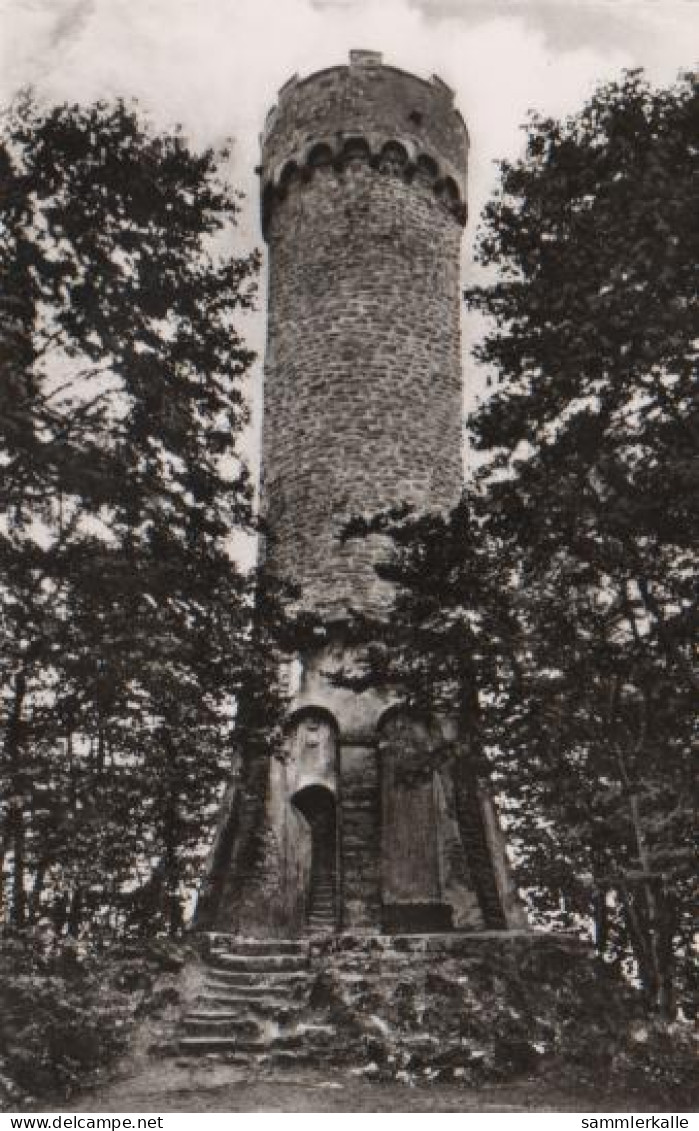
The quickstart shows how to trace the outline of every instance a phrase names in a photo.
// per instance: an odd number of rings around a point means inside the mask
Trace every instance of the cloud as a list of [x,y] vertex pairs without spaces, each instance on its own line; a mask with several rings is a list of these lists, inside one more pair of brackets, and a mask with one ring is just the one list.
[[249,172],[256,162],[257,134],[280,85],[294,72],[307,73],[326,65],[345,62],[349,48],[363,45],[384,51],[386,60],[423,74],[439,73],[453,86],[469,120],[481,170],[495,155],[511,153],[518,140],[517,127],[531,105],[550,112],[572,109],[588,92],[605,68],[617,68],[631,61],[629,53],[580,47],[562,55],[552,51],[542,30],[515,13],[480,20],[475,26],[427,19],[414,0],[385,0],[352,4],[313,0],[138,0],[5,0],[4,24],[13,43],[0,81],[5,98],[23,82],[34,82],[47,98],[81,100],[118,94],[137,96],[160,125],[179,121],[197,143],[218,143],[232,133],[238,140],[238,171],[249,189],[255,184]]
[[[245,241],[260,244],[254,168],[258,160],[258,133],[280,86],[295,72],[302,74],[346,61],[349,48],[363,47],[382,51],[387,62],[426,76],[436,72],[452,86],[471,131],[470,206],[474,221],[495,181],[495,159],[516,155],[522,143],[521,125],[530,107],[555,116],[575,111],[600,81],[616,76],[626,66],[647,65],[656,81],[670,82],[679,69],[694,62],[688,53],[699,40],[699,4],[669,0],[659,4],[634,0],[578,4],[545,0],[439,0],[0,0],[5,56],[0,73],[0,101],[7,101],[17,87],[31,82],[49,100],[86,101],[115,95],[136,96],[159,127],[179,122],[196,145],[218,145],[231,135],[236,139],[233,175],[250,199],[242,232]],[[256,345],[262,347],[261,320],[252,327]]]
[[51,44],[53,48],[59,46],[62,40],[69,40],[79,34],[81,29],[86,26],[94,9],[94,0],[76,0],[76,2],[67,5],[64,10],[59,13],[54,26],[51,38]]
[[557,51],[575,51],[583,47],[591,47],[601,54],[607,54],[621,47],[627,50],[642,46],[643,36],[639,28],[638,13],[625,4],[612,6],[608,3],[572,3],[568,0],[454,0],[411,0],[411,4],[422,12],[428,20],[459,20],[473,26],[492,20],[493,16],[523,18],[531,29],[541,31],[548,46]]
[[138,0],[0,0],[0,16],[5,34],[6,58],[0,78],[0,92],[6,99],[21,83],[34,82],[49,98],[88,98],[120,93],[139,97],[161,123],[179,120],[197,141],[216,141],[236,132],[246,154],[252,150],[265,110],[288,75],[345,61],[350,47],[365,46],[383,50],[387,60],[423,73],[440,72],[466,102],[468,115],[491,123],[480,131],[488,141],[488,149],[512,145],[513,127],[532,104],[551,114],[571,107],[571,99],[584,96],[597,80],[618,72],[621,66],[647,63],[670,78],[682,63],[689,64],[685,48],[699,29],[699,4],[669,0],[662,5],[622,0],[575,3],[564,0],[475,0]]
[[[582,47],[591,47],[601,54],[622,48],[641,58],[648,53],[652,25],[658,17],[667,34],[674,23],[698,29],[697,0],[634,0],[406,0],[406,6],[419,12],[428,24],[458,22],[471,27],[496,19],[509,18],[522,18],[531,29],[543,32],[547,44],[555,51],[575,51]],[[383,0],[311,0],[312,6],[320,11],[329,12],[356,8],[360,2],[364,8],[383,3]]]

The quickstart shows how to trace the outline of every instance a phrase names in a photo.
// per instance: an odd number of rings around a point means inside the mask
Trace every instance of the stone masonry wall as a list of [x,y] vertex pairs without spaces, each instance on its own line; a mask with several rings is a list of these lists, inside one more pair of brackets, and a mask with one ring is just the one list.
[[375,747],[354,741],[345,743],[341,749],[341,778],[340,812],[342,847],[341,889],[342,901],[342,929],[360,932],[381,930],[381,883],[378,767]]

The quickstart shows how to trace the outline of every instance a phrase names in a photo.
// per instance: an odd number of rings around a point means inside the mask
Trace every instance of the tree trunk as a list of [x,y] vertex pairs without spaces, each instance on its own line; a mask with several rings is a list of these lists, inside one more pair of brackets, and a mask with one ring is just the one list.
[[37,918],[44,886],[47,867],[47,860],[41,860],[37,866],[35,874],[28,906],[28,918],[30,924],[34,924]]
[[[673,983],[671,966],[668,962],[667,948],[661,946],[661,935],[663,931],[659,906],[652,880],[645,880],[642,885],[642,895],[646,906],[647,914],[649,950],[652,964],[654,987],[654,1006],[661,1015],[668,1018],[672,1015],[667,1011],[674,1010],[672,983]],[[636,840],[639,860],[643,873],[651,872],[652,864],[648,850],[641,818],[638,795],[634,793],[630,796],[629,801]]]
[[180,827],[178,777],[176,754],[172,742],[171,734],[166,729],[162,734],[162,741],[168,755],[168,777],[166,785],[167,790],[162,828],[164,853],[162,862],[163,872],[163,903],[162,912],[165,918],[165,924],[170,937],[174,937],[180,932],[183,921],[182,908],[179,891],[180,883],[180,870],[179,851],[182,846],[180,842]]
[[175,937],[180,931],[182,924],[182,912],[179,894],[179,876],[177,822],[178,818],[175,785],[173,780],[170,786],[164,833],[164,846],[165,850],[164,865],[164,881],[165,903],[164,912],[167,918],[167,929],[170,936]]
[[0,924],[5,921],[5,863],[10,843],[9,834],[9,830],[6,823],[3,838],[3,842],[0,846]]
[[6,751],[10,774],[11,801],[8,807],[7,824],[8,837],[12,851],[12,898],[10,912],[10,925],[16,929],[23,929],[26,919],[26,892],[25,888],[26,854],[26,843],[24,783],[22,760],[22,715],[27,686],[26,673],[22,670],[16,675],[14,683],[14,695],[6,730]]
[[82,887],[78,885],[75,889],[71,900],[69,914],[68,912],[67,932],[72,937],[77,938],[80,928],[82,917],[84,900]]
[[[621,783],[626,794],[635,850],[643,878],[624,898],[628,930],[639,966],[639,973],[647,994],[650,1009],[668,1019],[675,1017],[673,957],[671,926],[669,947],[666,942],[667,928],[654,886],[652,857],[647,842],[637,784],[631,779],[624,750],[620,742],[613,740]],[[620,688],[619,676],[612,680],[610,692],[609,721],[610,732],[614,729]],[[637,756],[642,752],[646,739],[648,720],[648,699],[644,694],[639,738],[634,752]]]

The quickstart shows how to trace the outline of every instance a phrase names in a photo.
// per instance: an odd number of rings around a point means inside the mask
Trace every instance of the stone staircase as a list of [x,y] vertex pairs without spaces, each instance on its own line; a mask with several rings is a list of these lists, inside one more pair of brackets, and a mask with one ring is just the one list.
[[175,1051],[181,1056],[220,1056],[232,1062],[285,1065],[317,1057],[320,1050],[332,1046],[335,1032],[331,1026],[315,1023],[307,1017],[314,978],[309,966],[309,942],[302,940],[242,940],[224,936],[212,936],[203,981],[179,1024]]
[[335,927],[335,894],[332,876],[318,876],[312,884],[307,929],[309,934],[331,933]]

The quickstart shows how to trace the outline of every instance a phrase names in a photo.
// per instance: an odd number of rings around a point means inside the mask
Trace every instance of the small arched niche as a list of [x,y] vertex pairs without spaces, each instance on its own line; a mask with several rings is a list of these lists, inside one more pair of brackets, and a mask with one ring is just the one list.
[[344,166],[354,161],[369,161],[371,158],[371,151],[368,141],[362,137],[349,137],[343,143],[340,155],[340,160]]
[[455,180],[450,177],[446,177],[444,181],[444,193],[447,199],[454,203],[458,203],[460,199],[460,194],[458,186]]
[[454,207],[460,204],[460,194],[458,186],[455,180],[451,176],[446,176],[435,185],[435,190],[440,198],[450,207]]
[[409,161],[409,155],[407,149],[400,143],[396,141],[389,141],[382,147],[379,159],[379,167],[381,171],[389,173],[400,173],[406,169]]
[[313,783],[324,785],[333,794],[337,794],[337,771],[338,725],[331,713],[321,708],[307,707],[296,712],[289,720],[285,729],[286,735],[285,745],[287,774],[290,794],[295,793],[307,785]]
[[326,143],[318,143],[309,150],[306,160],[309,167],[314,168],[318,168],[332,164],[334,157],[332,148]]
[[286,191],[294,180],[300,176],[298,165],[294,160],[287,162],[282,169],[279,178],[279,188],[282,193]]
[[439,176],[439,167],[437,163],[433,158],[426,154],[419,154],[417,161],[417,175],[418,179],[429,185],[434,185]]

